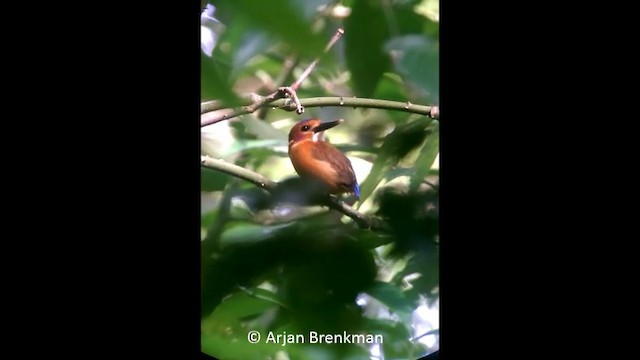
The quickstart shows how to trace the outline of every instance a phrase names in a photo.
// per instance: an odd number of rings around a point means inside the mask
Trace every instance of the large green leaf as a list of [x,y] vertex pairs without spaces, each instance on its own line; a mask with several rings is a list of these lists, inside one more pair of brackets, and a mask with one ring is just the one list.
[[405,80],[417,87],[423,93],[419,97],[421,100],[429,103],[439,103],[439,42],[422,35],[413,34],[392,38],[385,46],[385,50],[393,55],[394,63],[394,67],[398,73],[402,75]]
[[216,171],[211,169],[201,167],[201,191],[205,191],[209,192],[214,191],[219,191],[223,190],[228,181],[230,176],[221,172]]
[[241,319],[250,316],[259,314],[270,308],[277,306],[281,306],[282,303],[275,293],[261,288],[255,288],[246,291],[248,292],[238,292],[223,300],[214,311],[212,315],[213,317],[218,316],[226,318]]
[[266,226],[255,224],[248,222],[236,222],[227,226],[221,236],[220,241],[220,247],[224,248],[228,246],[252,244],[272,239],[278,232],[295,224],[291,223],[287,223],[269,226]]
[[[432,292],[439,284],[439,247],[435,245],[430,245],[421,247],[409,260],[405,268],[394,276],[393,281],[399,285],[412,287],[404,291],[405,297],[410,300],[417,301],[420,295],[424,296],[428,298],[432,298],[436,296]],[[419,273],[418,277],[411,277],[407,278],[408,275],[413,275]]]
[[369,0],[357,0],[353,6],[351,15],[345,21],[344,36],[346,61],[350,71],[355,95],[362,97],[371,97],[382,75],[389,67],[389,57],[384,51],[383,46],[389,35],[388,22],[385,16],[382,2]]
[[426,136],[425,143],[415,163],[415,171],[410,180],[410,191],[416,191],[421,183],[430,172],[432,166],[439,152],[439,122],[435,121],[434,123],[433,130]]
[[376,281],[372,287],[366,291],[369,295],[375,298],[389,308],[389,310],[398,315],[406,324],[410,324],[410,317],[415,307],[413,302],[406,298],[398,288],[389,283],[380,281]]
[[301,16],[297,2],[289,0],[282,0],[277,2],[248,0],[217,0],[222,4],[229,9],[233,9],[233,19],[229,19],[231,23],[237,18],[243,18],[254,27],[271,35],[277,40],[282,40],[297,52],[305,55],[314,57],[320,55],[325,44],[329,39],[325,39],[323,34],[312,33],[310,22],[303,16]]
[[379,154],[376,158],[369,174],[361,185],[361,204],[371,195],[382,179],[384,179],[392,168],[401,159],[415,148],[422,144],[427,133],[424,129],[433,121],[430,118],[422,117],[414,121],[403,123],[397,126],[392,133],[387,136],[381,146]]
[[259,139],[263,139],[278,140],[285,146],[288,142],[288,133],[281,130],[277,129],[271,124],[257,118],[251,115],[241,116],[241,123],[245,126],[244,131],[249,135],[254,136]]
[[[241,102],[232,90],[232,83],[229,78],[230,74],[230,67],[225,63],[209,57],[202,53],[201,56],[201,100],[220,100],[223,104],[233,105]],[[214,56],[217,54],[214,51]]]
[[384,352],[385,358],[392,359],[417,359],[424,355],[425,346],[419,342],[413,343],[410,340],[412,336],[409,324],[404,324],[394,321],[386,319],[368,319],[365,323],[367,332],[373,334],[382,334],[384,341]]

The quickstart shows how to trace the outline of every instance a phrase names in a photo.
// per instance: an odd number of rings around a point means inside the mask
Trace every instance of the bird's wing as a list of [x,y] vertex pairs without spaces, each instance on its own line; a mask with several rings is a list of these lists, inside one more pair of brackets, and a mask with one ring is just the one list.
[[354,187],[357,186],[357,180],[351,164],[348,158],[333,146],[324,142],[316,142],[314,147],[312,149],[312,155],[316,160],[329,163],[333,169],[335,169],[340,183],[347,189],[353,191]]

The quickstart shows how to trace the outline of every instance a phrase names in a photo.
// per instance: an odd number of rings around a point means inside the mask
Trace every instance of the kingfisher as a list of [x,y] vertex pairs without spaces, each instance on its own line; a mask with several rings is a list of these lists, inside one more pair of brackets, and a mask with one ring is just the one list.
[[342,119],[324,122],[318,119],[309,119],[298,122],[289,132],[288,153],[293,166],[302,179],[315,182],[332,194],[353,193],[359,200],[360,194],[360,189],[350,160],[335,147],[324,141],[322,132],[342,123]]

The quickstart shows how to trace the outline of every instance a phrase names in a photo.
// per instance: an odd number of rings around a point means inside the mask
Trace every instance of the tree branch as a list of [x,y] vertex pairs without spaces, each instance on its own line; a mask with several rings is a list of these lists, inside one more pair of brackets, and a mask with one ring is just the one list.
[[[413,104],[410,102],[402,102],[386,100],[364,98],[334,97],[317,97],[313,98],[300,99],[301,104],[306,107],[341,106],[359,108],[374,108],[401,111],[429,116],[434,119],[439,119],[439,108],[436,106],[430,106]],[[292,106],[290,99],[281,99],[273,102],[269,105],[289,111],[295,110]]]
[[[223,172],[230,175],[249,182],[271,193],[276,190],[278,183],[271,180],[261,175],[231,163],[205,156],[201,156],[201,166],[218,171]],[[372,216],[368,216],[357,211],[342,201],[334,197],[330,196],[320,204],[340,212],[352,219],[361,228],[373,230],[389,230],[389,225],[383,220]]]
[[253,183],[253,184],[270,192],[273,192],[277,186],[277,183],[261,175],[236,165],[222,160],[212,158],[208,156],[201,156],[201,166],[203,166],[215,170],[223,172],[249,182]]
[[[401,102],[385,100],[364,98],[332,97],[316,97],[314,98],[299,99],[299,104],[303,107],[311,107],[340,106],[358,108],[373,108],[400,111],[428,116],[439,121],[439,107],[413,104],[409,102]],[[253,94],[254,102],[248,101],[248,105],[238,108],[231,109],[231,111],[218,116],[201,121],[201,127],[209,125],[238,116],[251,113],[262,107],[269,106],[279,108],[288,111],[293,111],[297,109],[295,102],[290,98],[282,99],[285,96],[273,97],[277,92],[266,97]],[[221,109],[209,103],[201,103],[201,114]]]
[[[223,120],[229,119],[243,114],[252,113],[276,100],[289,97],[290,102],[287,104],[300,115],[304,112],[304,107],[300,102],[297,95],[297,90],[301,84],[315,67],[321,57],[318,57],[306,68],[298,79],[290,87],[281,87],[276,91],[264,97],[253,93],[249,95],[251,102],[240,108],[234,109],[230,112],[226,112],[219,116],[209,119],[201,120],[201,127],[213,124]],[[201,114],[220,109],[220,104],[213,100],[201,104]],[[339,28],[326,46],[323,53],[326,54],[330,49],[341,37],[344,33],[343,29]]]

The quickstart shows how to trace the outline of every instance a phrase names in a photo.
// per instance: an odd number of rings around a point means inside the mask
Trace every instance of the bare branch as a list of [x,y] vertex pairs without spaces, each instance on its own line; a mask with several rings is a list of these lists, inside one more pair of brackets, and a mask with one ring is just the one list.
[[[439,108],[436,106],[430,106],[413,104],[410,102],[402,102],[378,99],[339,97],[317,97],[313,98],[308,98],[299,100],[304,107],[344,106],[342,107],[365,108],[372,108],[401,111],[423,115],[425,115],[437,120],[439,119]],[[288,98],[272,102],[270,105],[284,110],[291,111],[295,110],[294,104],[292,104]]]
[[215,170],[220,171],[252,183],[257,186],[271,192],[276,189],[277,183],[266,178],[261,175],[231,163],[221,160],[212,158],[208,156],[201,156],[201,166],[203,166]]
[[[260,108],[265,106],[276,100],[284,98],[288,96],[291,100],[290,104],[294,106],[294,110],[299,114],[304,113],[304,108],[300,103],[296,91],[302,82],[315,67],[320,58],[319,56],[310,64],[300,77],[289,87],[281,87],[276,91],[264,97],[254,94],[249,95],[253,98],[252,102],[242,107],[215,117],[201,121],[201,127],[209,125],[241,115],[254,112]],[[201,114],[220,109],[220,104],[214,100],[201,104]],[[340,27],[324,49],[325,54],[340,38],[344,32]]]
[[[309,65],[301,75],[298,80],[297,80],[290,86],[293,90],[297,90],[301,84],[315,67],[319,61],[321,57],[318,57]],[[323,54],[326,54],[335,43],[341,38],[345,31],[341,28],[339,28],[334,35],[325,48]]]
[[[297,105],[304,107],[340,106],[358,108],[372,108],[401,111],[423,115],[439,120],[439,108],[436,106],[430,106],[413,104],[409,102],[401,102],[385,100],[364,98],[330,97],[321,97],[300,99],[298,104],[290,98],[284,99],[284,94],[275,93],[278,97],[274,98],[270,97],[265,98],[257,96],[260,100],[258,102],[239,108],[232,109],[224,114],[201,121],[201,126],[207,126],[225,120],[242,115],[252,113],[261,107],[270,106],[282,109],[288,111],[294,111],[298,108]],[[204,109],[204,104],[201,108],[201,114],[211,112]]]
[[[279,184],[259,174],[225,161],[211,158],[207,156],[201,156],[201,166],[218,171],[220,171],[230,175],[249,182],[273,194]],[[380,218],[365,215],[357,211],[347,204],[333,196],[329,196],[325,202],[324,200],[321,204],[340,212],[352,219],[361,228],[373,230],[389,230],[389,225]]]

